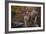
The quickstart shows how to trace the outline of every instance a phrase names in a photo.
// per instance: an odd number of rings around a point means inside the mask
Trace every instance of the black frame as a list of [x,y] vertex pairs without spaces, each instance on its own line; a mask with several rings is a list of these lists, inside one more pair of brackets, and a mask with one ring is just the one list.
[[[45,3],[39,2],[30,2],[18,1],[5,1],[5,33],[15,33],[24,32],[33,32],[44,31],[45,29]],[[9,26],[8,21],[8,14],[9,16],[8,7],[9,2],[10,3],[20,3],[31,4],[42,4],[43,6],[43,12],[44,10],[43,15],[43,23],[44,21],[43,26],[43,30],[30,30],[26,31],[28,30],[24,31],[11,31],[9,32],[8,29],[8,24]]]

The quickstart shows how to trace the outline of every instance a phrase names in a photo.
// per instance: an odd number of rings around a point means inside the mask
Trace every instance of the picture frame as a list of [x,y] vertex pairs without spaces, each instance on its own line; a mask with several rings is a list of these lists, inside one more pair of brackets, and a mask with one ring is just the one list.
[[[33,32],[44,31],[45,29],[45,3],[39,2],[30,2],[18,1],[5,1],[5,32],[8,33],[12,33],[25,32]],[[11,11],[11,6],[30,6],[37,7],[41,7],[41,11],[40,9],[41,13],[40,12],[41,17],[40,15],[41,19],[40,22],[41,20],[41,26],[39,27],[34,28],[36,27],[33,28],[29,27],[24,28],[26,27],[20,28],[11,28],[11,13],[12,9]],[[40,28],[41,28],[41,29],[40,30]]]

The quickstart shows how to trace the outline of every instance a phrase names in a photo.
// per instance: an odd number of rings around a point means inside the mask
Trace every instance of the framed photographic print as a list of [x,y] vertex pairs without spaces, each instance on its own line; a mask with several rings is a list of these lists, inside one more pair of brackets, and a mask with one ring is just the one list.
[[33,32],[40,31],[44,31],[45,27],[44,24],[45,26],[45,19],[44,21],[45,16],[44,18],[45,14],[45,5],[44,7],[45,4],[41,2],[29,2],[17,1],[5,1],[5,30],[6,34],[8,31],[9,33],[12,32],[10,33],[23,32]]

